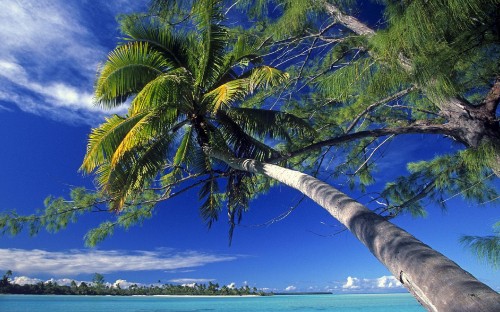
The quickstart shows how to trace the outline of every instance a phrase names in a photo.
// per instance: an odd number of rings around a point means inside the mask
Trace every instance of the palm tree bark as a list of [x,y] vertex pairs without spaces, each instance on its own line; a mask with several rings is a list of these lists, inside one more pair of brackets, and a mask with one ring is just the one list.
[[329,212],[336,219],[344,225],[371,251],[374,256],[386,266],[428,311],[500,311],[500,295],[489,287],[479,281],[452,261],[423,243],[408,233],[328,184],[306,174],[286,168],[249,159],[243,159],[235,158],[219,150],[207,148],[205,150],[209,155],[226,163],[234,169],[265,175],[283,183],[303,193]]

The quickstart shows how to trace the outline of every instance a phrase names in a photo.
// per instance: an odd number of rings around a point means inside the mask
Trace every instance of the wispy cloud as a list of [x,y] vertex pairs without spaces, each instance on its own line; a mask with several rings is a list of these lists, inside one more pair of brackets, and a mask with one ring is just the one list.
[[287,287],[286,286],[285,291],[296,291],[297,289],[297,287],[293,285],[291,285]]
[[1,111],[12,112],[12,109],[6,106],[0,105],[0,113]]
[[0,269],[7,270],[9,269],[17,273],[26,274],[48,274],[56,276],[72,276],[80,274],[87,274],[97,272],[104,273],[134,271],[167,270],[198,267],[213,263],[237,260],[236,256],[221,255],[192,251],[178,252],[170,250],[140,251],[128,251],[78,250],[60,251],[54,252],[36,249],[32,250],[14,249],[0,249]]
[[209,278],[180,278],[176,279],[172,279],[167,282],[182,284],[201,283],[206,283],[215,281],[217,279]]
[[167,270],[163,272],[166,273],[173,274],[184,273],[190,273],[196,271],[193,269],[184,269],[182,270]]
[[[102,120],[103,116],[118,112],[123,113],[123,108],[117,111],[107,112],[93,105],[92,100],[92,89],[98,64],[104,60],[109,48],[100,44],[103,35],[89,27],[94,20],[106,20],[114,24],[114,8],[109,6],[97,7],[94,12],[100,12],[98,17],[83,11],[85,5],[78,2],[58,0],[51,1],[3,0],[0,12],[0,37],[2,41],[2,49],[0,49],[0,81],[3,85],[0,100],[17,105],[23,111],[70,123],[84,123],[94,125]],[[108,34],[109,38],[114,38],[117,34]]]

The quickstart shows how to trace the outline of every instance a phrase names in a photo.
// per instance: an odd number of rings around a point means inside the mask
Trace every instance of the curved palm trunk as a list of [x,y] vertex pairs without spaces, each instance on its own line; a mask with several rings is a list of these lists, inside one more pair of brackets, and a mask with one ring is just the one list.
[[303,173],[278,166],[247,159],[237,159],[217,150],[206,150],[211,156],[223,161],[235,169],[266,175],[298,190],[316,202],[350,230],[391,272],[417,299],[422,305],[430,311],[500,311],[500,295],[465,271],[452,261],[423,243],[408,233],[331,186],[313,177]]

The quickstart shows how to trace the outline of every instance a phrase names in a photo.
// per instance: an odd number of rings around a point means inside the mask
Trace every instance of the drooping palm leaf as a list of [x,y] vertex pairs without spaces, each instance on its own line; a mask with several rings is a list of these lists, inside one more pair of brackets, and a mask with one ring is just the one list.
[[194,159],[193,159],[194,139],[194,133],[193,128],[190,126],[185,128],[186,129],[182,139],[173,158],[171,166],[172,167],[172,171],[162,177],[162,184],[169,184],[174,182],[181,177],[182,170],[180,166],[184,164],[185,168],[184,169],[188,170],[192,163]]
[[154,140],[152,140],[145,146],[136,148],[135,150],[125,153],[117,164],[110,169],[110,173],[105,188],[115,199],[112,208],[119,211],[123,206],[127,197],[133,197],[137,192],[141,190],[156,177],[165,165],[170,146],[174,140],[174,135],[167,136],[163,135]]
[[146,145],[151,140],[163,135],[170,135],[177,131],[186,122],[175,107],[164,106],[154,107],[154,106],[146,113],[138,113],[143,116],[129,131],[123,138],[119,145],[115,147],[115,151],[111,158],[111,165],[115,166],[124,154],[135,149],[138,146]]
[[248,186],[251,181],[249,178],[252,175],[248,173],[239,172],[230,176],[227,186],[226,191],[228,196],[228,204],[229,238],[229,243],[231,244],[234,232],[235,226],[241,222],[243,212],[247,211],[249,206],[250,200],[252,198],[252,194]]
[[226,111],[226,114],[247,133],[259,137],[268,137],[278,139],[290,140],[291,135],[310,136],[314,136],[314,131],[309,124],[302,119],[291,114],[279,111],[248,108],[242,108],[232,107]]
[[217,120],[220,124],[220,133],[226,143],[237,157],[254,158],[258,160],[263,160],[269,157],[277,155],[278,152],[262,142],[253,137],[246,132],[227,115],[225,111],[220,110],[217,114]]
[[114,153],[116,148],[127,134],[147,113],[141,113],[129,118],[125,118],[115,115],[107,119],[102,125],[97,128],[92,129],[89,139],[86,154],[80,169],[86,173],[89,173],[105,162],[105,160],[111,158]]

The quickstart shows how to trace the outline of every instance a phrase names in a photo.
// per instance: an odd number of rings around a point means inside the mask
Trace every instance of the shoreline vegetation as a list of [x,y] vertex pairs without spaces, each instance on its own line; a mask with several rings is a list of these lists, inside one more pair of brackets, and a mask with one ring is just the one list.
[[259,290],[255,287],[251,288],[247,285],[239,288],[231,287],[225,285],[221,287],[218,283],[198,284],[197,283],[190,285],[157,284],[148,286],[134,284],[126,288],[121,288],[119,284],[111,286],[105,282],[103,275],[96,273],[91,283],[80,282],[78,285],[76,281],[72,281],[70,285],[60,285],[52,281],[21,285],[12,283],[11,279],[12,271],[8,270],[0,280],[0,294],[52,295],[76,295],[131,296],[239,296],[268,296],[275,295],[271,292],[266,292]]

